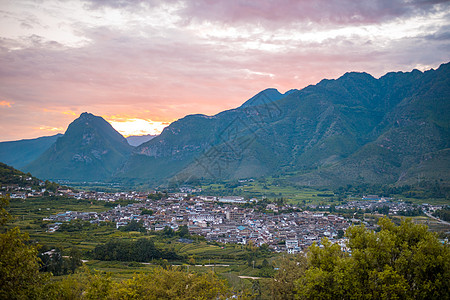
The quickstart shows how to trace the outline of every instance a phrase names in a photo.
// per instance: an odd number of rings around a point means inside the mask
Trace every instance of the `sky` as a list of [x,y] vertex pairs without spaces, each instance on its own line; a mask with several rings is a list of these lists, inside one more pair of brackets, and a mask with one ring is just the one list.
[[367,72],[378,78],[388,72],[397,71],[426,70],[450,61],[450,1],[431,0],[261,0],[255,1],[233,0],[87,0],[83,1],[63,0],[0,0],[0,141],[16,140],[63,133],[69,124],[83,112],[90,112],[103,117],[124,135],[156,134],[171,122],[190,114],[200,113],[210,115],[239,106],[261,90],[272,87],[283,93],[294,88],[300,89],[323,79],[337,78],[349,71]]

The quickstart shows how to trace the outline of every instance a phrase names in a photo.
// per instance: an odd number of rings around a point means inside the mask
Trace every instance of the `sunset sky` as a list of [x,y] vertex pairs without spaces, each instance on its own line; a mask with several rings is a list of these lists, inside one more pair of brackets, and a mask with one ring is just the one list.
[[278,0],[198,0],[188,1],[166,0],[89,0],[83,1],[57,0],[0,0],[0,141],[14,140],[63,133],[70,122],[85,111],[102,116],[124,135],[156,133],[172,121],[191,113],[215,114],[223,110],[237,107],[256,93],[268,87],[275,87],[281,92],[314,84],[325,78],[336,78],[349,71],[365,71],[377,77],[391,71],[410,71],[415,68],[425,70],[450,61],[450,2],[435,0]]

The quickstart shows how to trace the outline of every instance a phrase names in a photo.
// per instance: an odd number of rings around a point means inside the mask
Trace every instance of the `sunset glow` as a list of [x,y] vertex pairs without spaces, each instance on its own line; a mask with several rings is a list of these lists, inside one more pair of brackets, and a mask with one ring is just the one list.
[[0,102],[0,106],[5,106],[10,108],[11,107],[11,103],[7,101],[3,101],[5,100],[1,101]]
[[129,119],[117,121],[118,120],[111,120],[105,119],[120,133],[126,137],[133,135],[148,135],[146,134],[156,135],[160,134],[164,128],[168,126],[171,123],[163,122],[157,122],[149,120],[139,119]]
[[[0,1],[0,141],[37,137],[54,133],[53,128],[66,128],[81,112],[90,112],[111,121],[116,129],[126,135],[158,133],[169,123],[190,114],[213,115],[239,106],[258,92],[267,88],[276,88],[282,92],[292,89],[300,89],[326,78],[333,79],[351,71],[363,71],[377,77],[391,71],[410,71],[415,68],[422,70],[436,67],[450,60],[450,47],[448,31],[450,24],[450,1],[362,0],[317,0],[313,1],[271,0],[250,1],[240,0],[193,1],[185,0],[162,1],[82,0],[22,0],[18,1]],[[121,120],[107,117],[118,115],[127,117]]]

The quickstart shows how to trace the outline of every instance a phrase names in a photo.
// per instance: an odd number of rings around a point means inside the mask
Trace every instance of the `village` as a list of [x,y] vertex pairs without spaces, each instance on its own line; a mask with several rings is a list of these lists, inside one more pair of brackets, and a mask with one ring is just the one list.
[[[250,240],[255,245],[267,244],[272,250],[280,252],[298,253],[315,242],[319,243],[323,237],[327,237],[331,242],[339,244],[345,252],[344,232],[351,224],[363,224],[369,228],[375,229],[376,225],[367,223],[364,219],[356,218],[348,212],[367,212],[406,216],[423,212],[428,214],[443,207],[425,204],[415,205],[409,202],[371,195],[364,196],[359,200],[348,201],[340,205],[311,205],[306,208],[284,203],[280,204],[255,198],[247,199],[237,196],[216,196],[194,195],[187,193],[200,192],[202,190],[182,189],[178,193],[140,192],[135,191],[110,193],[89,191],[74,191],[69,188],[60,188],[50,191],[45,189],[45,183],[41,182],[38,189],[25,186],[11,185],[3,186],[1,191],[3,195],[9,194],[12,199],[26,199],[31,197],[54,196],[61,196],[92,201],[103,201],[110,204],[113,208],[103,212],[86,212],[68,211],[49,216],[43,220],[49,222],[48,233],[56,232],[62,223],[74,220],[84,220],[92,223],[113,222],[117,228],[128,225],[132,221],[139,222],[146,230],[161,231],[167,227],[177,231],[180,226],[187,226],[190,234],[202,236],[208,240],[223,243],[247,244]],[[114,203],[126,200],[133,203],[122,206]],[[346,212],[347,218],[343,216],[342,212]]]
[[[159,231],[163,230],[167,227],[177,231],[182,226],[187,226],[190,234],[202,236],[208,240],[223,243],[247,244],[250,240],[254,245],[260,246],[266,244],[273,250],[279,252],[298,253],[315,242],[320,244],[321,238],[326,237],[333,243],[338,243],[346,252],[344,234],[345,230],[352,224],[363,224],[369,228],[375,229],[376,225],[370,224],[354,217],[344,217],[338,212],[343,210],[352,211],[360,210],[367,211],[377,211],[376,209],[387,207],[391,214],[399,214],[410,211],[417,210],[417,206],[401,201],[396,201],[375,196],[365,197],[358,201],[350,201],[334,208],[336,213],[329,212],[330,206],[317,207],[311,206],[312,210],[308,210],[288,204],[278,205],[273,202],[234,196],[193,196],[186,193],[170,193],[170,194],[135,192],[107,193],[99,192],[81,192],[75,193],[70,190],[59,190],[58,193],[78,199],[85,199],[93,201],[104,201],[112,203],[123,199],[137,201],[123,206],[119,204],[106,212],[85,212],[69,211],[56,214],[43,219],[50,222],[48,229],[50,233],[56,231],[62,223],[79,219],[93,223],[108,222],[114,222],[117,228],[127,225],[131,222],[139,222],[146,230]],[[433,211],[442,207],[424,204],[418,208]]]

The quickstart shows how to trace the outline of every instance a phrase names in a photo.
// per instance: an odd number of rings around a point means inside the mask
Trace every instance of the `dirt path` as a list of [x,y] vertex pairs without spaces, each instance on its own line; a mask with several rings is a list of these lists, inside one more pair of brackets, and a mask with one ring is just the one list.
[[244,279],[251,279],[255,280],[262,279],[261,277],[257,277],[245,276],[238,276],[239,278]]
[[423,209],[424,214],[429,217],[439,222],[440,223],[447,224],[445,225],[450,225],[450,223],[442,220],[438,218],[435,217],[428,212],[427,212],[424,210]]

